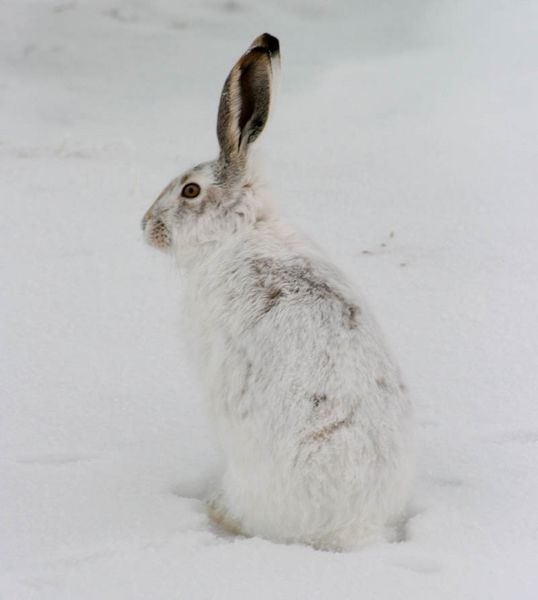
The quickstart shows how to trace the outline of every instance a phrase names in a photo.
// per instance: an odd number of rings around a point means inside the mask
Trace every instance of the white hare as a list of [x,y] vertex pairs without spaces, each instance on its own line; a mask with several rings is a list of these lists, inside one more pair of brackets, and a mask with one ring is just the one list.
[[412,472],[411,408],[397,369],[387,351],[375,321],[344,276],[320,251],[275,214],[249,159],[250,148],[267,123],[274,77],[280,61],[278,40],[267,33],[258,37],[231,70],[223,88],[218,114],[217,132],[221,155],[217,160],[193,167],[168,185],[145,215],[142,223],[147,242],[175,256],[185,273],[185,306],[192,336],[192,349],[206,387],[209,412],[226,463],[219,486],[210,499],[210,516],[231,530],[280,542],[308,543],[317,548],[343,550],[384,532],[403,512]]

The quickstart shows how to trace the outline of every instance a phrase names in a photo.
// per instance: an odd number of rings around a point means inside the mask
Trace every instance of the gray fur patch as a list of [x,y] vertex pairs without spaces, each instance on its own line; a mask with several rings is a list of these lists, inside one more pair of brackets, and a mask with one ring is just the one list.
[[379,388],[384,390],[388,389],[388,385],[386,379],[383,377],[379,377],[377,378],[376,379],[376,383]]
[[356,329],[358,325],[358,317],[362,311],[358,306],[347,301],[341,293],[333,288],[318,274],[314,270],[311,264],[305,259],[299,258],[289,261],[279,261],[269,257],[259,257],[251,260],[250,264],[255,276],[257,286],[265,291],[265,299],[263,314],[269,313],[283,298],[291,298],[301,296],[312,299],[334,300],[340,304],[342,312],[342,323],[345,329]]
[[243,177],[245,173],[245,168],[243,163],[238,160],[228,160],[222,153],[218,160],[214,161],[212,164],[212,170],[214,177],[216,183],[225,189],[230,189],[237,185]]
[[316,393],[311,396],[311,400],[315,408],[319,407],[320,405],[321,404],[327,401],[327,396],[326,394]]
[[344,309],[343,314],[344,326],[348,329],[356,329],[358,326],[358,321],[357,317],[360,313],[360,309],[358,306],[351,304],[347,304]]
[[243,398],[246,394],[249,386],[249,382],[252,374],[252,368],[253,366],[251,361],[249,360],[246,365],[244,380],[243,385],[241,391],[241,398]]

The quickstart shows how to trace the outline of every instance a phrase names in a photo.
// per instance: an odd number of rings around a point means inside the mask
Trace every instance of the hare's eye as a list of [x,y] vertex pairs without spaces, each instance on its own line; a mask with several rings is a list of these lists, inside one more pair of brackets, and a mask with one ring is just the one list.
[[181,194],[183,197],[190,198],[194,198],[198,196],[201,190],[199,185],[195,183],[187,183],[183,188]]

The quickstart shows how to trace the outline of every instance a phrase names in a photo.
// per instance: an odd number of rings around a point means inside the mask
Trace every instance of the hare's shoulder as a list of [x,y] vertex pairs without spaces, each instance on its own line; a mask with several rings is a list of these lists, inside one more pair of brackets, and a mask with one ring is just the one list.
[[361,309],[354,295],[336,271],[331,272],[331,267],[306,254],[266,254],[258,252],[254,254],[239,254],[234,257],[224,275],[224,281],[228,292],[227,296],[232,306],[242,310],[257,320],[290,307],[309,310],[315,307],[318,311],[336,313],[341,317],[342,326],[347,329],[353,329],[357,327]]

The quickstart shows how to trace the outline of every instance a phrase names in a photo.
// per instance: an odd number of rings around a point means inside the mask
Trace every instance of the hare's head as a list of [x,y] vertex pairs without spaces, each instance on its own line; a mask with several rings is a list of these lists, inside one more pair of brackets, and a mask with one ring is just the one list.
[[262,194],[257,193],[256,174],[249,160],[249,153],[252,145],[264,128],[268,119],[274,78],[280,61],[278,40],[269,34],[263,34],[254,40],[250,47],[234,66],[224,84],[219,106],[217,124],[217,135],[221,153],[215,161],[199,164],[175,179],[167,186],[144,216],[142,225],[147,243],[163,250],[179,252],[208,242],[220,240],[265,217],[269,209]]

